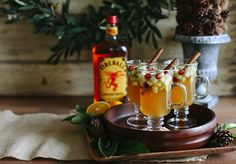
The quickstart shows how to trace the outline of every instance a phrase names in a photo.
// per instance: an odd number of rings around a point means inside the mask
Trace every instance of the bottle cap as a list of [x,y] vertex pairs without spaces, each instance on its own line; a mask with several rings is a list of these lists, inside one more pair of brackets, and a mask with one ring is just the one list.
[[115,24],[119,21],[118,20],[117,16],[113,16],[115,15],[111,16],[107,16],[107,23],[110,24]]

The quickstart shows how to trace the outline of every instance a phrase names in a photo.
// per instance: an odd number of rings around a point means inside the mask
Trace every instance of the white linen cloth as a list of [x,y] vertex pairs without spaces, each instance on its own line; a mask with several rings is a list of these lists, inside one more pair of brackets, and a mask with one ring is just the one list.
[[17,115],[8,110],[4,111],[0,111],[0,158],[11,157],[22,160],[30,160],[36,158],[36,157],[49,158],[61,160],[89,160],[91,159],[88,148],[87,141],[84,131],[83,127],[78,125],[74,125],[67,121],[61,121],[68,116],[66,115],[60,115],[45,113],[31,114]]

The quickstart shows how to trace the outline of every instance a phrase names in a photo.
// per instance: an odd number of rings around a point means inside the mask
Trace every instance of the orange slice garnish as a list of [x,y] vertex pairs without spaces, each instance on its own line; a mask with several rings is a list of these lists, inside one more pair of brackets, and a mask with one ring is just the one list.
[[113,106],[122,104],[122,102],[120,101],[111,101],[113,102],[109,102],[111,108]]
[[86,112],[90,114],[95,116],[103,114],[106,110],[110,108],[110,104],[104,101],[100,101],[93,103],[87,107],[87,108]]

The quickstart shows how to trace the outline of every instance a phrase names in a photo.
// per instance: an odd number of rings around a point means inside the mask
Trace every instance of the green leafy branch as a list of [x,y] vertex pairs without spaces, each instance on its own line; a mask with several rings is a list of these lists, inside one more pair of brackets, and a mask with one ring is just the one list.
[[79,59],[81,49],[85,47],[90,48],[104,38],[104,31],[100,29],[104,26],[106,15],[115,14],[119,17],[119,37],[124,40],[128,41],[130,45],[136,40],[141,44],[144,40],[147,45],[150,41],[156,49],[158,46],[158,38],[162,38],[161,32],[159,30],[156,25],[159,20],[166,18],[166,17],[162,12],[162,8],[170,9],[170,6],[174,4],[173,0],[103,0],[103,5],[97,10],[91,5],[88,6],[86,12],[81,14],[73,15],[69,13],[70,0],[67,0],[63,3],[53,3],[49,0],[5,0],[4,3],[6,7],[1,7],[0,11],[8,16],[9,20],[6,21],[7,24],[15,23],[23,19],[25,19],[32,23],[35,27],[36,31],[57,37],[58,41],[51,49],[53,53],[52,54],[48,61],[51,62],[58,63],[61,59],[66,60],[76,52]]
[[99,115],[95,116],[90,114],[86,112],[86,110],[79,105],[76,105],[75,112],[76,110],[77,114],[72,115],[64,119],[64,121],[69,121],[74,124],[82,124],[86,126],[87,131],[91,138],[91,141],[90,146],[98,151],[102,156],[107,157],[117,154],[131,153],[134,154],[144,153],[148,153],[149,151],[141,142],[134,140],[129,140],[118,136],[115,138],[111,138],[108,136],[106,134],[105,128],[102,123],[101,118],[102,120],[102,115]]
[[58,40],[57,44],[51,48],[53,53],[49,60],[51,62],[58,63],[60,59],[67,60],[68,57],[73,55],[76,50],[78,57],[83,46],[87,44],[87,45],[91,45],[101,40],[102,36],[100,30],[100,21],[97,22],[98,18],[94,15],[96,15],[95,9],[91,6],[88,6],[87,13],[76,16],[69,14],[69,8],[70,0],[68,0],[64,3],[53,3],[48,0],[8,0],[4,2],[10,6],[5,8],[0,8],[0,12],[10,15],[10,20],[6,21],[8,24],[16,22],[20,20],[25,19],[31,22],[35,27],[37,32],[44,33],[48,35],[50,34],[56,36]]

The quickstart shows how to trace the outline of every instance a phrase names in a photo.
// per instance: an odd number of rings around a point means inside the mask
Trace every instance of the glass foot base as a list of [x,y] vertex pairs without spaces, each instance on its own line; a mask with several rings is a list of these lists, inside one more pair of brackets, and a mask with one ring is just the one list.
[[142,130],[147,131],[171,131],[169,129],[165,127],[161,127],[156,129],[145,127],[147,128],[143,128]]
[[127,124],[132,127],[137,128],[143,128],[147,126],[147,118],[145,117],[131,117],[127,119]]
[[168,126],[175,129],[184,129],[193,127],[197,125],[197,123],[195,119],[189,118],[188,119],[183,121],[184,120],[179,120],[175,118],[172,118],[168,120],[167,123]]

